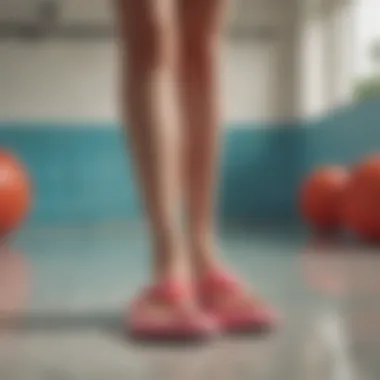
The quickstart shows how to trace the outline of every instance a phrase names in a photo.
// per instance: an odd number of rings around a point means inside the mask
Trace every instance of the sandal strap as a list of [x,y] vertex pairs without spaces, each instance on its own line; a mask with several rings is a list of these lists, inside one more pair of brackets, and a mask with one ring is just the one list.
[[230,275],[222,272],[218,272],[216,273],[211,273],[205,277],[205,278],[202,282],[202,287],[207,291],[226,291],[234,293],[240,293],[242,286],[240,282],[237,279]]
[[164,282],[160,284],[151,286],[145,289],[145,296],[151,299],[155,300],[159,302],[175,303],[179,301],[188,296],[189,292],[187,288],[178,282],[174,282],[168,281],[169,282]]

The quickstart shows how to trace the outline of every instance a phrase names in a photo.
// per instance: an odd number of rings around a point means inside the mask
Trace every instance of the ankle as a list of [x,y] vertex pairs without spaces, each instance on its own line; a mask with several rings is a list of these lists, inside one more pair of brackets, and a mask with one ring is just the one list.
[[185,252],[184,245],[181,239],[166,238],[156,239],[153,245],[153,274],[155,279],[159,282],[169,279],[184,281],[187,274],[187,266],[185,260]]
[[217,256],[218,249],[216,243],[210,238],[205,239],[197,239],[191,242],[191,258],[195,277],[201,277],[207,273],[221,267],[221,265]]

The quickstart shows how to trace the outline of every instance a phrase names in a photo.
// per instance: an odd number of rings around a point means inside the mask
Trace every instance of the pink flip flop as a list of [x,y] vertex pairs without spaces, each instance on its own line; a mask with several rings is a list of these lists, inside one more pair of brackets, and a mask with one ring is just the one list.
[[[166,282],[146,289],[133,301],[129,311],[128,326],[129,332],[132,338],[139,340],[160,341],[170,341],[174,340],[185,341],[201,340],[209,338],[218,333],[218,327],[216,321],[211,317],[202,312],[201,310],[191,309],[185,306],[184,299],[191,296],[186,288],[175,282]],[[166,310],[162,313],[158,312],[160,303],[164,307],[172,308],[170,313]],[[148,309],[151,303],[152,312]]]
[[218,271],[206,274],[199,283],[198,288],[199,299],[205,311],[216,318],[221,327],[224,332],[239,333],[250,332],[254,333],[266,331],[269,331],[276,327],[278,320],[276,313],[263,302],[260,299],[255,306],[244,308],[234,308],[223,305],[224,300],[228,298],[233,299],[238,299],[248,293],[240,282],[229,274],[223,272]]

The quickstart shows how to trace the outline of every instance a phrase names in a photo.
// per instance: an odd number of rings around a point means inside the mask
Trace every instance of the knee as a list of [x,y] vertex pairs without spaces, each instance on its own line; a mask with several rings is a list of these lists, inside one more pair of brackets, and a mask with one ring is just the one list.
[[131,38],[128,45],[127,56],[128,64],[133,68],[139,70],[151,69],[159,67],[164,64],[166,52],[166,44],[161,35],[161,31],[155,26],[150,25],[140,27],[139,31],[135,34],[139,37]]
[[183,36],[181,46],[181,66],[187,71],[197,72],[199,73],[207,71],[216,56],[218,49],[218,44],[219,46],[217,35],[211,33],[207,30],[199,30],[194,26],[189,26]]
[[217,50],[220,42],[222,27],[222,20],[218,17],[206,9],[202,11],[202,7],[199,7],[199,12],[194,11],[189,14],[181,27],[181,40],[182,52],[187,62],[200,65],[203,62],[207,62]]
[[149,24],[139,26],[131,35],[123,36],[125,43],[126,54],[128,66],[135,71],[145,71],[159,67],[164,63],[166,49],[165,42],[160,29],[157,25]]
[[182,37],[182,46],[186,55],[195,59],[203,57],[212,51],[215,45],[217,38],[217,33],[210,28],[199,25],[195,23],[188,23],[188,25],[185,25],[183,30]]
[[168,54],[168,44],[170,40],[167,37],[168,33],[163,22],[152,14],[145,14],[144,17],[127,17],[121,23],[120,31],[121,45],[129,68],[135,72],[142,72],[154,69],[164,64]]

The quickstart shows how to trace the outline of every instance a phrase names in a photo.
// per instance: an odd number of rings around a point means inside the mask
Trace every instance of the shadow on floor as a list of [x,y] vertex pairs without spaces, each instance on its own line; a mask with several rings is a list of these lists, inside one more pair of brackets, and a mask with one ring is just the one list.
[[0,317],[0,321],[1,325],[6,326],[11,330],[23,332],[24,331],[31,331],[35,332],[42,331],[57,331],[72,330],[70,331],[98,328],[102,330],[106,330],[120,334],[123,330],[123,317],[121,313],[111,312],[89,312],[87,313],[65,313],[35,313],[19,317],[13,320],[5,316]]

